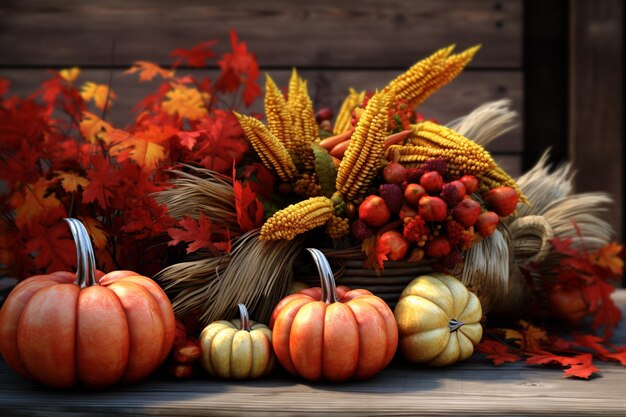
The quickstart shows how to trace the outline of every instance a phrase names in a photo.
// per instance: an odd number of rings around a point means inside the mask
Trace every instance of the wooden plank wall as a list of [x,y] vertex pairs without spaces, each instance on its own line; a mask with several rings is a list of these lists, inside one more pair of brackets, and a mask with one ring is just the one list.
[[[225,3],[221,1],[108,0],[93,2],[70,0],[55,2],[44,0],[3,0],[0,4],[0,76],[11,80],[13,93],[24,94],[32,92],[47,75],[45,70],[79,66],[83,68],[81,81],[108,82],[112,72],[113,88],[120,97],[110,113],[112,121],[121,125],[128,120],[132,105],[153,86],[139,84],[135,77],[124,76],[122,72],[138,59],[153,61],[163,65],[171,63],[167,53],[178,47],[188,47],[209,39],[220,39],[222,51],[227,47],[228,29],[234,28],[257,56],[262,69],[268,71],[281,83],[285,82],[292,66],[296,66],[309,81],[316,105],[337,107],[350,86],[361,89],[373,89],[381,86],[419,59],[446,45],[456,43],[459,50],[480,43],[483,47],[466,72],[426,102],[420,110],[427,116],[445,122],[465,114],[486,101],[510,96],[518,112],[523,108],[522,31],[522,0],[419,0],[369,0],[349,3],[327,0],[313,2],[261,1],[248,0]],[[520,174],[523,131],[520,118],[520,127],[492,145],[494,156],[513,174]]]

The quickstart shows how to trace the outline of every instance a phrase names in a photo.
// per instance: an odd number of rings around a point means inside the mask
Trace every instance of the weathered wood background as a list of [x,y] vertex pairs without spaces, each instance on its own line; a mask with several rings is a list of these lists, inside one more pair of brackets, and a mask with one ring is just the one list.
[[[350,86],[361,89],[379,87],[418,60],[447,44],[457,44],[458,51],[477,43],[483,46],[465,73],[428,100],[420,110],[427,116],[445,122],[463,115],[486,101],[508,97],[520,114],[519,128],[494,143],[491,148],[496,159],[515,176],[530,166],[544,149],[552,146],[558,158],[572,158],[579,173],[578,190],[605,190],[615,195],[617,203],[608,216],[620,234],[622,230],[623,145],[622,62],[623,4],[618,0],[583,0],[570,3],[565,0],[444,0],[368,0],[355,2],[323,0],[313,2],[265,1],[224,1],[107,0],[88,2],[77,0],[3,0],[0,4],[0,76],[11,80],[13,94],[32,93],[50,70],[78,66],[83,68],[81,81],[110,82],[119,96],[109,118],[121,126],[131,117],[130,108],[154,86],[138,83],[135,77],[122,75],[133,61],[141,59],[169,65],[168,51],[211,39],[219,39],[221,51],[227,48],[229,28],[236,28],[240,36],[257,55],[261,67],[283,83],[293,65],[309,80],[316,105],[337,107]],[[569,50],[570,71],[555,69],[552,62],[541,63],[542,55],[533,52],[542,45],[554,48],[544,50],[553,55],[553,50]],[[557,83],[560,75],[569,81],[569,91],[560,92],[563,100],[555,99],[549,85]],[[566,37],[560,39],[555,28],[562,27]]]

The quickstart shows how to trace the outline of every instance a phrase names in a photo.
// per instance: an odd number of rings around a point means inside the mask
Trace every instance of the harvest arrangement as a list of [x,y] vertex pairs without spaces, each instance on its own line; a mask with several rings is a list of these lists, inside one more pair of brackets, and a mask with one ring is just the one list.
[[[20,375],[60,389],[79,385],[94,388],[139,382],[165,362],[178,379],[203,371],[209,377],[243,380],[264,377],[279,365],[300,379],[338,381],[370,378],[385,368],[396,354],[426,366],[446,366],[471,357],[477,349],[497,364],[525,360],[530,364],[561,364],[567,376],[587,378],[596,371],[593,358],[626,363],[626,348],[611,345],[608,338],[621,316],[611,299],[611,281],[623,273],[623,250],[599,215],[609,198],[601,194],[572,194],[570,166],[549,169],[544,156],[530,171],[515,180],[500,167],[484,147],[511,128],[514,116],[506,100],[480,105],[475,111],[444,126],[415,111],[422,102],[461,73],[480,48],[454,53],[452,47],[441,48],[374,92],[350,90],[334,118],[332,109],[314,109],[307,82],[294,70],[284,90],[267,74],[262,118],[224,107],[228,99],[248,106],[263,95],[257,83],[260,73],[254,56],[232,31],[230,48],[217,62],[222,72],[216,80],[177,75],[180,66],[203,67],[214,57],[215,41],[171,52],[176,61],[169,70],[140,60],[128,71],[144,81],[163,79],[159,89],[139,103],[137,118],[123,130],[104,120],[117,96],[108,86],[88,82],[78,89],[79,69],[60,70],[31,98],[8,97],[8,82],[0,81],[0,164],[10,193],[2,195],[0,262],[5,274],[22,278],[0,309],[0,350],[6,362]],[[537,324],[558,321],[590,327],[593,333],[556,336]],[[490,328],[488,318],[511,319],[508,328]]]

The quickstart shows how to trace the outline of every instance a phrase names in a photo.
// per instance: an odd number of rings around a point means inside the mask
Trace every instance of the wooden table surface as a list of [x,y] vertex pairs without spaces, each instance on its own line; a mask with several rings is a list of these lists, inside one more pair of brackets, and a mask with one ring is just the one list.
[[[184,381],[175,381],[162,374],[158,374],[138,385],[99,392],[54,392],[20,379],[0,360],[0,416],[23,416],[76,415],[103,416],[128,415],[190,416],[271,415],[275,416],[306,415],[358,416],[379,415],[517,415],[626,415],[626,369],[617,364],[598,362],[601,373],[588,381],[564,378],[562,370],[543,366],[532,367],[517,363],[497,367],[476,355],[472,360],[444,369],[429,369],[408,365],[399,359],[377,376],[367,381],[338,384],[306,383],[280,372],[262,380],[250,382],[224,382],[202,377]],[[617,344],[626,344],[626,323],[622,323],[613,341]],[[616,300],[626,314],[626,289],[615,292]]]

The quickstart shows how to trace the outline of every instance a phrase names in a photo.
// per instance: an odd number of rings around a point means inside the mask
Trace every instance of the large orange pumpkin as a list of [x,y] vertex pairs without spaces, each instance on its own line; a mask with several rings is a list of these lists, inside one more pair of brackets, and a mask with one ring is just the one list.
[[115,271],[105,275],[95,270],[95,260],[88,234],[81,222],[75,219],[66,219],[70,226],[77,248],[77,273],[59,272],[31,277],[18,284],[7,298],[0,312],[0,351],[8,365],[23,377],[36,380],[54,388],[67,388],[80,384],[93,388],[101,388],[118,383],[134,383],[146,377],[158,367],[167,356],[172,346],[175,332],[175,320],[171,304],[163,291],[154,281],[130,271]]
[[322,287],[306,289],[297,294],[289,295],[278,304],[273,313],[271,321],[273,347],[278,360],[285,369],[291,373],[312,380],[344,381],[350,379],[364,379],[374,375],[386,367],[393,357],[398,343],[398,330],[393,314],[388,306],[383,300],[364,289],[350,290],[346,287],[336,288],[332,271],[324,255],[318,249],[307,249],[313,256],[321,278]]

